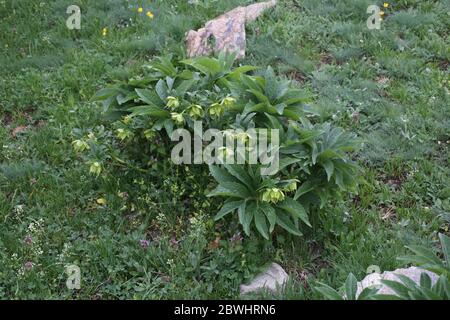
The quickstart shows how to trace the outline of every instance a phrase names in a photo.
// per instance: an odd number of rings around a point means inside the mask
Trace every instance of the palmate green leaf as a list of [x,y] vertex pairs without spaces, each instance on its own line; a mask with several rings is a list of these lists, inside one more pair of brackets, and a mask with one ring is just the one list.
[[329,160],[325,160],[321,161],[321,164],[325,170],[327,175],[327,179],[329,182],[334,172],[334,166],[333,161]]
[[151,91],[147,89],[140,89],[136,88],[135,91],[141,101],[145,102],[146,104],[155,106],[159,104],[160,102],[157,96]]
[[216,221],[221,219],[226,215],[234,211],[240,206],[244,203],[244,200],[237,200],[239,201],[234,201],[226,202],[219,211],[216,215],[214,219]]
[[347,300],[354,300],[356,299],[357,285],[357,280],[353,273],[350,273],[347,278],[345,283],[345,287]]
[[171,119],[165,119],[163,123],[163,127],[164,127],[166,131],[168,136],[171,137],[173,132],[174,124],[173,120]]
[[262,236],[267,240],[269,240],[269,234],[267,225],[266,221],[266,217],[264,213],[260,208],[256,206],[254,213],[255,223],[257,229]]
[[241,196],[241,198],[250,198],[252,195],[245,185],[238,183],[233,182],[223,181],[218,184],[234,193],[242,195]]
[[264,103],[267,105],[270,105],[270,102],[268,97],[267,97],[260,91],[252,89],[248,89],[247,91],[251,93],[256,97],[259,102]]
[[313,190],[314,190],[314,186],[312,182],[308,180],[309,181],[305,181],[297,190],[294,196],[294,200],[296,200],[301,196]]
[[284,211],[279,209],[277,211],[276,209],[277,220],[277,224],[290,233],[299,236],[303,235],[302,234],[295,225],[290,218],[290,214],[288,214]]
[[231,72],[227,75],[227,78],[237,81],[239,80],[242,74],[259,69],[259,67],[245,65],[236,68]]
[[93,97],[92,96],[91,101],[99,101],[104,100],[112,96],[116,96],[120,91],[121,90],[116,87],[108,87],[101,89],[95,93]]
[[160,79],[155,86],[155,89],[158,96],[161,100],[161,101],[165,102],[167,98],[168,94],[167,95],[168,90],[166,82],[161,79]]
[[253,218],[255,210],[255,206],[256,206],[254,202],[252,202],[247,206],[246,202],[245,202],[239,206],[238,211],[239,221],[242,226],[244,231],[247,236],[250,236],[250,229],[251,223],[253,220]]
[[446,263],[446,266],[450,274],[450,237],[447,236],[441,233],[439,235],[440,242],[442,247],[442,249]]
[[301,161],[301,159],[292,157],[282,157],[279,161],[279,171],[280,171],[286,167],[291,165],[297,162]]
[[304,222],[307,225],[311,227],[307,213],[303,206],[298,202],[290,198],[285,198],[283,201],[277,204],[277,207],[282,209],[286,211],[291,214],[292,214],[293,217],[298,218]]
[[262,92],[263,89],[256,80],[256,78],[254,77],[243,74],[240,76],[240,80],[243,85],[249,89]]
[[121,105],[128,102],[138,98],[138,95],[134,92],[129,92],[129,93],[125,95],[121,93],[116,96],[116,99],[119,105]]
[[273,70],[269,65],[265,71],[264,76],[265,81],[264,92],[267,96],[270,101],[273,101],[277,95],[278,89],[278,83],[275,74]]
[[276,224],[277,218],[277,216],[274,208],[270,205],[266,203],[260,203],[259,206],[260,208],[264,213],[266,217],[269,222],[269,233],[272,233]]
[[243,165],[239,165],[235,164],[236,165],[225,165],[226,170],[232,175],[245,185],[249,190],[254,190],[256,189],[254,183],[253,185],[253,180],[246,170],[245,170]]
[[127,109],[130,111],[133,116],[140,116],[147,115],[160,118],[170,118],[170,112],[159,107],[151,105],[146,105],[142,106],[138,106]]
[[318,286],[314,287],[314,289],[327,299],[330,300],[343,300],[343,298],[339,293],[338,291],[326,284],[319,282],[317,282]]
[[398,260],[407,261],[407,262],[416,263],[420,266],[424,265],[422,264],[427,264],[441,266],[442,264],[441,260],[440,260],[432,250],[419,246],[408,246],[406,247],[416,255],[403,256],[398,258]]
[[188,79],[190,80],[185,80],[181,81],[181,82],[175,90],[176,93],[178,97],[183,97],[188,90],[198,81],[194,79]]
[[231,174],[223,167],[222,167],[215,165],[209,165],[209,169],[211,174],[214,178],[219,184],[223,182],[230,182],[239,183],[239,179],[238,179]]
[[223,186],[219,185],[206,196],[209,197],[220,196],[225,197],[238,198],[245,199],[246,197],[239,193],[236,193],[236,191],[230,190],[226,188]]
[[380,280],[382,284],[383,284],[387,286],[395,292],[400,298],[408,300],[409,298],[409,291],[407,287],[403,284],[399,282],[390,280]]
[[432,287],[432,281],[430,277],[427,273],[423,272],[422,271],[420,278],[420,286],[426,288],[431,289]]
[[372,300],[376,298],[376,295],[379,290],[378,288],[366,287],[358,296],[357,300]]
[[219,73],[223,71],[222,66],[219,61],[218,59],[206,57],[201,57],[199,58],[182,60],[181,63],[183,63],[189,65],[206,75],[214,75]]

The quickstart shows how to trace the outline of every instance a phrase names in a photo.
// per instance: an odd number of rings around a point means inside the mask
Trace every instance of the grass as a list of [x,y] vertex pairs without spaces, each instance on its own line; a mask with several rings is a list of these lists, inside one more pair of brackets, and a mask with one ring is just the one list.
[[[272,65],[279,74],[314,92],[315,100],[310,106],[320,117],[358,133],[366,145],[356,156],[365,171],[359,193],[331,203],[321,211],[313,230],[300,239],[280,234],[274,242],[265,242],[256,237],[228,239],[231,232],[211,219],[218,204],[204,198],[202,181],[182,181],[175,167],[163,175],[143,175],[136,172],[109,172],[99,180],[89,175],[88,168],[74,153],[71,146],[74,129],[102,130],[101,107],[89,101],[93,93],[107,83],[135,74],[143,64],[154,56],[172,53],[183,55],[183,34],[229,9],[251,1],[198,1],[197,6],[181,1],[76,0],[82,11],[82,29],[69,31],[65,26],[67,1],[59,0],[49,2],[2,0],[0,4],[0,122],[0,298],[30,299],[106,299],[239,298],[239,284],[252,278],[266,264],[276,260],[292,276],[288,288],[272,298],[303,299],[319,298],[311,287],[315,279],[335,287],[343,283],[349,271],[361,279],[370,265],[377,265],[384,271],[403,266],[395,257],[405,253],[405,244],[437,245],[437,232],[449,233],[450,193],[450,94],[448,29],[449,1],[394,0],[386,11],[381,30],[369,30],[366,26],[366,7],[374,1],[334,1],[292,0],[280,1],[276,8],[247,26],[247,56],[243,62],[260,66]],[[82,288],[75,291],[67,290],[65,268],[70,263],[81,267]],[[135,11],[138,5],[154,12],[153,20]],[[148,247],[140,245],[143,239],[151,241]],[[239,231],[238,224],[232,222],[231,230]],[[32,262],[31,271],[24,267],[26,262]],[[104,38],[101,33],[105,26],[109,30]],[[98,198],[104,198],[107,204],[98,204]]]

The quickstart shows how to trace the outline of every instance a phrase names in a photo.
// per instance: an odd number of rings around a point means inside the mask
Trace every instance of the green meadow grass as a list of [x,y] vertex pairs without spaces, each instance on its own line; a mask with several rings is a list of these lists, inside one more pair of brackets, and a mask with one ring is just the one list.
[[[242,63],[264,66],[271,65],[280,75],[313,92],[315,98],[310,107],[322,120],[330,121],[359,134],[365,146],[355,157],[363,168],[363,180],[358,193],[329,203],[313,220],[314,228],[300,238],[279,234],[273,242],[263,241],[257,237],[229,239],[229,235],[239,231],[238,222],[214,223],[212,219],[218,204],[204,197],[201,182],[180,180],[178,172],[187,168],[171,168],[161,177],[117,170],[97,179],[89,174],[89,168],[72,150],[73,130],[96,128],[104,124],[100,106],[89,101],[93,94],[105,84],[131,76],[156,55],[184,54],[183,34],[225,11],[251,1],[197,1],[196,6],[185,1],[61,0],[49,1],[1,0],[0,5],[0,235],[0,298],[25,299],[108,299],[239,298],[239,284],[249,280],[267,264],[275,260],[291,275],[289,286],[277,295],[259,295],[268,298],[304,299],[319,298],[311,288],[316,279],[337,288],[351,271],[361,280],[369,266],[376,265],[382,270],[390,270],[403,266],[396,258],[406,252],[404,246],[411,244],[438,245],[437,232],[449,233],[450,209],[450,90],[449,1],[392,0],[379,30],[369,30],[366,25],[366,6],[380,1],[284,0],[247,27],[247,56]],[[67,30],[65,23],[69,4],[78,4],[82,12],[82,30]],[[78,264],[82,275],[81,290],[67,290],[65,265]],[[153,20],[144,15],[148,9],[154,13]],[[151,241],[148,247],[140,245],[143,239]],[[191,204],[186,203],[187,194],[193,195]],[[145,8],[142,14],[137,13],[137,6]],[[107,204],[98,204],[97,199],[105,199]]]

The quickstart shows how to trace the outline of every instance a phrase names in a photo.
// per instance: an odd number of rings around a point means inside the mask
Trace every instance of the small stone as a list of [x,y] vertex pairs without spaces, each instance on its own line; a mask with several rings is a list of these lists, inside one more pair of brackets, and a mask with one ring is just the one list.
[[396,281],[401,283],[401,279],[396,275],[403,275],[409,278],[419,285],[420,281],[420,277],[423,272],[427,273],[430,277],[433,285],[437,282],[438,276],[432,272],[426,270],[421,268],[415,267],[408,267],[410,268],[398,269],[392,271],[388,271],[381,273],[373,273],[366,276],[362,281],[358,282],[357,287],[357,297],[366,287],[381,286],[377,294],[390,295],[397,295],[394,291],[385,285],[381,283],[381,280],[387,280]]
[[272,263],[266,271],[259,274],[247,285],[240,285],[240,291],[241,295],[247,294],[253,292],[257,292],[266,289],[272,293],[276,293],[278,288],[283,287],[286,283],[288,278],[288,274],[284,271],[282,267],[276,263]]

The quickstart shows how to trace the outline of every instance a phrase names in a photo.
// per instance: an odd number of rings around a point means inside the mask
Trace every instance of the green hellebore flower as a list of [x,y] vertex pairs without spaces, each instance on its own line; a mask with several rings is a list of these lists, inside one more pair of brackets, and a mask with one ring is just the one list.
[[132,118],[132,117],[128,115],[123,118],[123,123],[125,124],[129,124],[131,122]]
[[215,103],[211,105],[208,111],[211,116],[214,117],[220,117],[224,112],[224,107],[221,105],[217,103]]
[[90,148],[86,141],[80,140],[76,140],[72,142],[73,147],[76,152],[82,152]]
[[182,125],[184,122],[184,118],[182,114],[180,113],[171,113],[171,117],[174,122],[179,125]]
[[124,140],[133,136],[133,133],[131,131],[120,128],[116,130],[117,136],[120,140]]
[[236,101],[236,99],[232,97],[224,97],[226,98],[222,99],[221,104],[222,105],[226,107],[232,107]]
[[152,130],[152,129],[148,129],[144,131],[144,135],[147,140],[152,140],[156,135],[155,131]]
[[262,201],[267,202],[276,203],[280,201],[283,201],[285,197],[283,192],[280,189],[276,188],[268,188],[270,189],[266,189],[262,196]]
[[203,109],[200,105],[194,105],[196,104],[189,106],[189,113],[188,113],[191,118],[199,118],[203,117],[204,114]]
[[98,162],[93,162],[90,167],[89,173],[93,174],[97,176],[101,173],[102,169],[102,167],[100,163]]
[[240,132],[235,135],[236,140],[241,143],[244,144],[247,142],[250,137],[250,135],[248,133],[244,132]]
[[297,181],[292,181],[294,182],[289,183],[285,188],[284,190],[288,192],[292,192],[297,190]]
[[225,159],[230,156],[230,157],[234,155],[234,151],[232,149],[224,147],[220,147],[219,149],[218,147],[218,155],[217,155],[219,159]]
[[178,99],[178,98],[172,96],[168,96],[167,98],[167,102],[166,106],[171,109],[175,109],[179,107],[180,103]]

